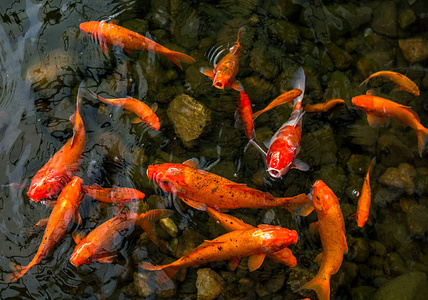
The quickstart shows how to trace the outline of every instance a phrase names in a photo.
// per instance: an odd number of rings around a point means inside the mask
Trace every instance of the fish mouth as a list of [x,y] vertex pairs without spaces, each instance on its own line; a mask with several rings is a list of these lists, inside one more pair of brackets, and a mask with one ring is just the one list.
[[276,178],[281,178],[282,176],[281,172],[275,169],[271,168],[270,167],[267,171],[271,177]]
[[224,87],[222,83],[220,82],[218,82],[214,84],[215,86],[216,87],[220,89],[223,89]]

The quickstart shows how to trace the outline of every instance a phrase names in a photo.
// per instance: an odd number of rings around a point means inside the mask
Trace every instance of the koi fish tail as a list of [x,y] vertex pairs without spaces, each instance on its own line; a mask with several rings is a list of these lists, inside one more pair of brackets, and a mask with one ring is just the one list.
[[155,245],[160,246],[161,244],[165,247],[168,248],[166,242],[159,240],[156,234],[154,223],[159,220],[170,216],[173,212],[174,211],[163,209],[154,209],[144,213],[140,214],[137,218],[136,223],[138,225],[145,231],[150,239]]
[[11,269],[16,271],[16,272],[8,274],[5,279],[5,282],[9,283],[17,280],[23,276],[29,269],[29,267],[24,267],[20,265],[12,263],[10,265]]
[[239,44],[239,41],[241,37],[242,33],[246,31],[246,27],[245,25],[241,27],[238,32],[236,44]]
[[330,281],[329,277],[327,278],[323,278],[321,277],[317,276],[303,286],[302,289],[311,289],[315,291],[317,295],[320,300],[329,300],[330,298]]
[[426,144],[428,141],[428,129],[426,128],[422,128],[424,129],[418,130],[416,132],[418,139],[418,145],[419,153],[422,158],[424,150]]
[[183,53],[178,52],[174,51],[171,51],[167,53],[166,56],[170,59],[181,69],[182,69],[181,62],[188,64],[193,64],[195,61],[195,59],[190,56]]
[[279,198],[278,200],[283,203],[281,206],[286,209],[294,216],[296,215],[296,211],[302,216],[306,216],[310,214],[314,209],[312,200],[309,196],[304,193],[303,193],[293,197]]
[[180,268],[167,265],[165,265],[155,266],[150,263],[146,262],[143,262],[139,264],[143,269],[151,271],[158,271],[156,275],[156,281],[160,283],[163,283],[171,279],[179,270],[179,269]]

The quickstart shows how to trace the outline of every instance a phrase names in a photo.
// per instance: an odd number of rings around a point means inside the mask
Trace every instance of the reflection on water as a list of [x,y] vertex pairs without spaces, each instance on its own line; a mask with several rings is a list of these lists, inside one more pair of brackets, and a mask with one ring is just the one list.
[[[37,251],[43,231],[42,227],[30,234],[31,229],[39,220],[49,216],[51,208],[28,200],[26,188],[34,175],[73,134],[69,118],[74,114],[79,85],[83,82],[81,113],[85,123],[87,141],[81,167],[77,174],[88,184],[137,188],[146,194],[145,202],[126,205],[132,209],[168,208],[174,210],[173,220],[178,229],[177,237],[170,236],[165,228],[157,228],[161,237],[169,242],[171,250],[162,252],[137,230],[115,242],[119,245],[115,263],[95,263],[77,268],[67,262],[75,245],[70,233],[35,267],[19,280],[9,284],[0,281],[1,299],[17,297],[24,299],[90,297],[116,299],[136,296],[190,298],[196,297],[197,269],[190,268],[178,276],[179,280],[162,285],[154,282],[153,274],[137,268],[138,262],[149,259],[156,264],[169,262],[203,242],[225,233],[204,213],[188,207],[179,199],[165,193],[147,179],[147,165],[166,162],[180,162],[196,157],[204,169],[227,178],[279,196],[290,196],[309,191],[316,179],[323,179],[339,197],[344,216],[350,250],[338,274],[332,277],[332,295],[338,298],[371,298],[377,292],[380,298],[394,277],[398,288],[408,283],[407,273],[412,272],[422,287],[426,284],[428,246],[426,242],[427,224],[428,162],[418,155],[416,133],[395,121],[385,128],[368,127],[366,115],[351,105],[351,98],[364,93],[368,87],[358,85],[369,75],[380,70],[392,70],[405,74],[417,83],[421,90],[420,97],[394,90],[395,84],[373,78],[368,85],[379,95],[412,107],[419,114],[422,125],[428,125],[428,106],[425,98],[428,82],[426,53],[408,38],[417,38],[428,29],[426,1],[377,2],[309,1],[220,1],[205,3],[190,1],[85,1],[17,1],[5,0],[0,5],[0,161],[2,168],[0,175],[0,269],[3,277],[10,272],[10,262],[26,265]],[[237,79],[241,81],[253,104],[253,112],[263,108],[283,90],[291,89],[290,78],[299,65],[304,65],[307,81],[305,103],[319,103],[334,98],[343,98],[350,107],[339,106],[326,113],[304,115],[301,158],[312,167],[308,172],[291,171],[281,180],[272,180],[265,171],[264,159],[256,149],[248,147],[244,131],[233,127],[238,94],[233,89],[219,90],[198,69],[221,59],[236,40],[237,30],[244,25],[248,27],[241,40],[242,49]],[[298,289],[316,274],[319,265],[311,261],[321,250],[320,240],[308,228],[317,218],[315,213],[305,218],[294,219],[280,208],[266,210],[240,209],[229,213],[251,224],[267,223],[297,230],[301,240],[291,248],[297,259],[297,267],[290,268],[266,260],[260,270],[249,273],[244,258],[237,271],[231,272],[226,263],[212,263],[200,267],[213,269],[225,282],[220,298],[297,298],[317,296]],[[188,54],[196,59],[196,63],[177,68],[168,58],[145,51],[126,52],[115,46],[107,56],[102,53],[99,42],[91,39],[79,30],[79,23],[93,20],[117,20],[118,24],[154,40],[168,48]],[[181,94],[186,94],[209,110],[204,128],[188,144],[179,132],[170,104]],[[134,116],[119,108],[106,105],[94,99],[85,89],[116,98],[129,95],[151,105],[157,103],[162,130],[155,131],[142,124],[131,124]],[[367,167],[373,156],[377,156],[377,164],[371,175],[373,207],[369,217],[374,225],[358,229],[354,220],[346,219],[354,213]],[[79,209],[84,221],[81,227],[70,225],[69,231],[88,231],[117,214],[119,208],[111,205],[101,206],[94,200],[85,197]],[[263,114],[256,120],[257,138],[260,143],[268,139],[289,117],[291,109],[285,106]],[[190,117],[179,126],[189,126],[196,122]],[[181,108],[191,112],[188,102],[181,102]],[[426,36],[417,41],[426,46]]]

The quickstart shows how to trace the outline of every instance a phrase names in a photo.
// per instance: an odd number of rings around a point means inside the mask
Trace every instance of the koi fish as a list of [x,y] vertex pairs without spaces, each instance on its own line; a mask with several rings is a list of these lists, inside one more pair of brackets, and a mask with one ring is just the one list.
[[188,161],[182,164],[176,163],[168,163],[148,166],[147,173],[149,180],[154,180],[166,193],[171,193],[180,198],[187,204],[196,209],[205,211],[208,206],[218,210],[223,210],[241,208],[264,208],[281,207],[287,209],[290,213],[294,215],[297,209],[303,217],[309,214],[313,211],[312,200],[305,194],[300,194],[294,197],[277,198],[269,193],[264,192],[248,187],[244,184],[239,184],[217,175],[197,168]]
[[84,185],[83,189],[86,195],[98,201],[105,203],[116,203],[120,204],[127,203],[135,201],[139,201],[145,198],[145,194],[136,189],[130,188],[124,188],[120,187],[112,188],[104,188],[98,185]]
[[397,90],[401,90],[406,91],[415,95],[415,96],[419,96],[420,92],[418,86],[410,79],[406,76],[402,74],[396,72],[390,71],[381,71],[375,73],[371,75],[359,85],[367,84],[370,79],[374,77],[378,77],[379,76],[387,79],[399,85],[400,86],[395,89]]
[[21,277],[31,268],[39,263],[49,252],[53,248],[55,244],[65,236],[67,227],[70,221],[73,217],[77,218],[77,223],[81,224],[81,218],[78,212],[78,207],[81,201],[83,193],[82,192],[82,180],[78,177],[74,177],[64,188],[58,197],[57,201],[47,222],[45,231],[40,245],[35,256],[29,264],[25,267],[14,264],[11,265],[17,271],[8,275],[5,282],[12,282],[17,280]]
[[86,33],[89,37],[99,41],[103,53],[107,55],[111,48],[111,44],[122,48],[129,53],[133,50],[146,50],[150,52],[168,57],[175,64],[182,70],[181,62],[188,64],[194,63],[195,59],[190,56],[180,52],[172,51],[148,38],[133,31],[117,25],[117,22],[112,20],[107,23],[102,21],[93,21],[85,22],[80,24],[80,30]]
[[238,33],[237,40],[234,45],[229,49],[229,53],[224,57],[220,61],[217,65],[215,59],[214,64],[214,69],[207,68],[201,67],[200,70],[201,73],[211,78],[215,87],[219,89],[223,89],[229,86],[238,91],[242,91],[243,89],[242,84],[234,79],[238,71],[239,65],[239,54],[241,50],[241,46],[239,40],[241,36],[243,31],[245,31],[245,25],[239,29]]
[[263,113],[283,104],[287,103],[291,105],[290,102],[294,100],[297,97],[303,93],[300,89],[292,89],[294,90],[286,91],[282,91],[281,95],[280,95],[276,98],[265,108],[253,114],[253,120],[254,120]]
[[252,115],[252,111],[250,99],[243,89],[240,93],[238,103],[238,108],[235,113],[235,117],[236,121],[235,124],[235,128],[240,126],[239,124],[241,121],[244,125],[245,131],[249,140],[251,140],[255,138],[255,130]]
[[141,101],[137,99],[130,97],[123,98],[111,99],[104,98],[98,95],[91,91],[90,90],[91,95],[95,98],[107,104],[124,108],[124,109],[137,115],[137,117],[131,123],[137,124],[143,122],[150,127],[156,130],[160,130],[160,125],[159,120],[155,112],[157,108],[157,105],[154,105],[153,110],[147,105]]
[[171,215],[173,211],[162,209],[155,209],[144,213],[139,214],[132,212],[121,211],[118,215],[108,220],[97,227],[89,233],[86,237],[81,240],[76,239],[77,244],[70,258],[70,263],[76,267],[92,263],[94,261],[105,263],[112,263],[115,259],[115,251],[113,245],[117,237],[130,227],[136,224],[144,229],[151,240],[157,245],[159,244],[157,239],[154,234],[154,222],[160,219],[165,218]]
[[303,69],[300,67],[292,77],[293,88],[301,90],[302,92],[294,101],[293,110],[288,121],[286,122],[280,127],[267,144],[269,150],[266,157],[267,171],[272,178],[280,178],[291,169],[295,168],[302,171],[307,171],[310,167],[305,163],[296,158],[296,156],[300,151],[300,145],[302,126],[302,117],[304,113],[302,109],[302,101],[305,90],[305,75]]
[[[219,212],[212,208],[207,207],[206,211],[210,217],[214,219],[218,223],[229,232],[231,231],[247,229],[252,228],[256,228],[246,223],[241,220],[229,215]],[[290,267],[294,267],[297,265],[297,261],[296,257],[292,253],[292,251],[286,247],[278,251],[266,255],[268,258],[275,262],[284,264]]]
[[396,119],[400,120],[404,127],[406,125],[414,129],[418,138],[418,148],[421,158],[424,151],[424,147],[428,140],[428,129],[423,126],[420,122],[420,119],[417,113],[411,109],[411,107],[402,105],[386,99],[372,95],[368,90],[368,94],[357,96],[352,99],[352,103],[367,114],[367,119],[370,126],[375,127],[379,122],[382,127],[386,125],[390,118]]
[[144,262],[139,265],[144,269],[154,271],[163,270],[166,275],[157,279],[162,282],[169,280],[177,272],[183,268],[192,267],[196,268],[203,264],[214,261],[230,261],[230,266],[232,270],[236,269],[242,257],[250,256],[248,266],[250,271],[257,270],[262,264],[266,255],[272,253],[277,252],[291,244],[295,244],[298,240],[298,236],[296,231],[277,226],[265,225],[260,225],[256,228],[252,228],[233,231],[225,234],[211,241],[206,241],[198,247],[191,251],[186,255],[172,263],[165,265],[154,266],[150,263]]
[[79,112],[79,101],[78,99],[75,114],[70,119],[74,125],[73,130],[73,137],[57,152],[49,160],[35,175],[32,180],[27,194],[30,199],[35,202],[38,202],[43,199],[48,198],[56,194],[69,182],[80,166],[80,162],[83,152],[85,144],[85,131],[84,124]]
[[356,218],[358,227],[362,228],[365,224],[367,220],[371,226],[371,222],[368,218],[370,210],[371,202],[371,195],[370,182],[369,175],[376,161],[376,158],[373,158],[369,166],[363,185],[361,195],[358,201],[357,209],[356,213],[350,216],[351,217],[349,218],[354,217]]
[[346,105],[346,103],[344,100],[340,99],[334,99],[330,100],[325,103],[310,104],[306,104],[303,109],[304,109],[305,112],[314,113],[326,112],[327,111],[339,104],[343,104],[342,103]]
[[323,252],[314,260],[318,261],[321,260],[321,266],[316,276],[302,287],[304,289],[311,289],[316,292],[320,300],[326,300],[330,299],[330,277],[338,272],[343,260],[343,255],[348,252],[348,248],[345,235],[345,225],[338,199],[331,189],[322,181],[319,180],[314,183],[312,191],[312,198],[314,207],[318,217],[318,226]]

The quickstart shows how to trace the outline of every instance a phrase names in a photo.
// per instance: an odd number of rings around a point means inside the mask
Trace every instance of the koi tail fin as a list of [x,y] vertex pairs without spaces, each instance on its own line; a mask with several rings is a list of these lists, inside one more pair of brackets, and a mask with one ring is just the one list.
[[146,262],[143,262],[139,264],[143,269],[151,271],[157,271],[156,277],[156,281],[159,283],[164,283],[171,279],[179,270],[179,268],[167,265],[163,265],[155,266],[150,263]]
[[428,141],[428,129],[426,128],[425,128],[421,130],[417,130],[416,132],[418,139],[418,145],[419,153],[422,158],[424,150],[426,144]]
[[246,30],[246,26],[245,25],[241,27],[238,32],[236,44],[239,44],[239,41],[242,35],[242,32],[243,34]]
[[195,61],[195,59],[190,56],[183,53],[178,52],[174,51],[171,51],[167,53],[167,57],[170,59],[182,70],[181,62],[188,64],[193,64]]
[[330,298],[330,279],[328,278],[325,279],[317,276],[303,286],[302,289],[311,289],[315,291],[317,295],[320,300],[329,300]]
[[307,195],[303,193],[293,197],[279,198],[278,200],[283,203],[281,206],[286,209],[294,216],[296,215],[296,211],[302,216],[308,216],[314,209],[312,199]]
[[371,77],[369,77],[363,81],[359,86],[361,87],[362,85],[367,84],[369,80]]
[[28,270],[29,269],[27,265],[27,267],[23,267],[23,266],[17,264],[11,263],[10,266],[12,270],[16,270],[14,271],[16,272],[8,274],[5,278],[5,282],[9,283],[17,280],[23,276]]
[[163,209],[154,209],[144,213],[140,214],[137,218],[136,223],[139,226],[145,231],[152,242],[156,245],[167,250],[169,250],[168,244],[164,241],[160,240],[157,236],[155,229],[154,223],[159,220],[170,216],[174,211]]

